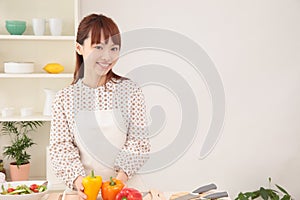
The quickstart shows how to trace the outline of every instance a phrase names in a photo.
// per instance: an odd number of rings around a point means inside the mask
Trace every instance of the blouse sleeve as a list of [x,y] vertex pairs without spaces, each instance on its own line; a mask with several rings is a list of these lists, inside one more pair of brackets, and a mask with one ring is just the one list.
[[74,136],[71,130],[67,120],[67,115],[72,113],[69,107],[65,106],[70,104],[70,99],[67,99],[67,95],[61,91],[57,94],[52,107],[52,118],[50,132],[50,144],[49,149],[52,166],[56,176],[63,180],[69,188],[73,189],[73,183],[76,178],[80,175],[85,176],[85,172],[80,160],[79,151],[74,142]]
[[128,100],[129,107],[128,105],[128,119],[129,119],[127,136],[126,141],[123,147],[119,153],[115,162],[115,170],[117,171],[121,169],[127,174],[128,178],[131,178],[145,163],[149,158],[150,147],[149,134],[147,125],[146,114],[146,109],[144,96],[141,89],[135,86],[132,93],[131,91],[129,102]]

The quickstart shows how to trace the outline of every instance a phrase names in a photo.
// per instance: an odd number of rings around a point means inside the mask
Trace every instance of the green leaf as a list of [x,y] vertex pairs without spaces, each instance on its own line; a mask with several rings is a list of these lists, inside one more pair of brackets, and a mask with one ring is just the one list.
[[240,193],[239,192],[238,197],[235,198],[235,200],[250,200],[244,195],[246,194]]
[[260,196],[265,200],[268,200],[269,195],[268,194],[268,193],[262,186],[259,191],[260,192]]
[[[260,197],[264,200],[293,200],[293,199],[289,193],[288,195],[288,192],[280,186],[275,184],[278,190],[272,189],[271,188],[265,189],[264,187],[260,187],[260,189],[252,192],[239,193],[238,198],[237,196],[235,200],[247,200],[251,199],[252,200],[257,198]],[[269,183],[271,182],[271,178],[269,176]],[[281,198],[283,192],[284,196]]]
[[252,193],[251,198],[251,199],[255,199],[259,197],[260,195],[260,191],[256,191]]
[[11,121],[9,122],[0,122],[1,126],[1,131],[0,133],[4,135],[9,135],[11,139],[11,145],[9,146],[5,146],[3,150],[3,154],[9,158],[15,160],[16,163],[18,167],[22,164],[28,163],[31,157],[28,153],[27,155],[27,149],[31,147],[31,146],[35,144],[32,139],[28,136],[28,133],[32,131],[36,131],[38,127],[43,125],[43,122],[39,121]]
[[291,200],[291,196],[287,194],[286,195],[285,194],[281,200]]
[[243,193],[245,197],[249,198],[250,196],[251,198],[252,192],[246,192],[244,193]]
[[279,195],[277,194],[278,192],[274,190],[270,189],[267,190],[268,194],[268,195],[271,199],[272,200],[279,200]]
[[285,194],[289,195],[288,194],[288,192],[280,186],[276,184],[275,185],[279,190]]

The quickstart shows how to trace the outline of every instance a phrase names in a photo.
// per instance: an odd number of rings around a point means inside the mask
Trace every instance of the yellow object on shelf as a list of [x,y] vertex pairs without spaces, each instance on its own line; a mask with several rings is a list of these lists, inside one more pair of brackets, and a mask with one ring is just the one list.
[[63,71],[64,71],[64,66],[60,65],[62,64],[56,63],[48,63],[43,69],[47,72],[53,74],[57,74]]

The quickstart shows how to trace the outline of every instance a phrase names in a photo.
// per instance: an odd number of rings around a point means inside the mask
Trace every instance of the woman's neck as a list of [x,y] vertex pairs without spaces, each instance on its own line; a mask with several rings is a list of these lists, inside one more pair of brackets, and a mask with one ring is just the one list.
[[98,88],[96,87],[103,86],[105,84],[106,78],[106,74],[105,76],[101,76],[96,78],[97,77],[93,78],[88,78],[84,77],[82,81],[83,81],[84,84],[92,88]]

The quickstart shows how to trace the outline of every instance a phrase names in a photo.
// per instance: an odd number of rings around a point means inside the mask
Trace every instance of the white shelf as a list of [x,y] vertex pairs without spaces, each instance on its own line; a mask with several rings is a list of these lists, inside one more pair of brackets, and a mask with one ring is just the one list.
[[29,121],[51,121],[51,116],[46,116],[41,113],[36,113],[30,116],[23,117],[19,115],[17,115],[9,117],[4,117],[0,116],[0,121]]
[[0,73],[0,78],[73,78],[73,74],[71,73],[65,73],[55,74],[43,73],[39,73],[23,74],[14,74],[4,73]]
[[60,40],[71,41],[75,41],[75,36],[53,36],[47,35],[43,36],[27,35],[0,35],[0,39],[5,40]]

